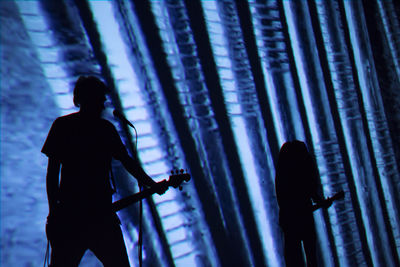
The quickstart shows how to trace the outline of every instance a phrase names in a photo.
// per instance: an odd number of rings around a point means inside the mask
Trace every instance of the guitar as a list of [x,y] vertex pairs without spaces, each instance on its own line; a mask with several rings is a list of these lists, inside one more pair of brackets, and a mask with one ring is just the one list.
[[344,197],[344,191],[341,191],[335,194],[335,195],[324,200],[322,202],[312,206],[312,210],[313,212],[317,210],[322,207],[324,207],[327,203],[331,202],[341,199],[345,198]]
[[[188,182],[191,178],[190,175],[186,173],[182,170],[175,172],[171,171],[172,174],[169,176],[169,180],[164,180],[157,183],[158,185],[152,187],[144,190],[140,192],[119,200],[112,203],[112,210],[116,212],[132,204],[153,194],[157,192],[161,187],[166,189],[171,186],[175,188],[183,189],[181,185],[184,181]],[[63,214],[63,212],[57,211],[57,214],[48,215],[45,229],[47,238],[52,242],[56,241],[60,239],[59,234],[61,230],[66,224],[70,223],[70,221],[66,222],[64,218],[69,218],[67,214]]]
[[168,180],[164,180],[157,183],[158,185],[144,190],[140,192],[127,197],[121,199],[112,203],[112,211],[116,212],[126,207],[147,197],[157,192],[157,189],[162,188],[166,188],[171,187],[178,188],[182,191],[182,187],[181,185],[184,181],[187,182],[191,179],[190,174],[186,173],[182,170],[174,172],[172,170]]

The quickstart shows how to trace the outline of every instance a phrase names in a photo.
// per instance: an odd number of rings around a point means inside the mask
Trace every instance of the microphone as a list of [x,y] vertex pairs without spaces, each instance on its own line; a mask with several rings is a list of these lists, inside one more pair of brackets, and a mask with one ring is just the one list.
[[114,108],[113,115],[113,116],[117,118],[124,123],[127,124],[133,128],[135,128],[131,122],[125,118],[125,117],[122,113],[115,109]]

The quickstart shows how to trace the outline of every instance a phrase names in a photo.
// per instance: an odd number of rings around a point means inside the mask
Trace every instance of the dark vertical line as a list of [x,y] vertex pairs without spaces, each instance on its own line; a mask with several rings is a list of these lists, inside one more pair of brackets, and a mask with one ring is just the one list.
[[310,152],[314,154],[314,151],[311,132],[309,125],[308,119],[307,118],[307,114],[302,97],[301,87],[299,77],[296,66],[295,58],[294,56],[289,33],[289,29],[287,23],[282,0],[277,0],[280,20],[282,27],[282,31],[284,35],[285,44],[289,62],[289,67],[293,81],[295,91],[301,118],[302,118],[303,127],[305,135],[306,140],[305,140],[309,148]]
[[[301,87],[299,77],[297,70],[295,59],[290,37],[288,24],[287,23],[282,0],[278,0],[278,6],[282,28],[284,36],[287,54],[288,54],[289,63],[289,67],[291,72],[294,85],[299,109],[303,124],[304,131],[306,140],[309,150],[312,155],[315,155],[312,138],[311,132],[308,121],[307,114],[302,97]],[[332,245],[333,235],[331,229],[331,225],[329,220],[327,220],[328,216],[325,210],[323,214],[326,224],[327,224],[327,228],[329,243],[332,249],[336,246]],[[338,266],[337,261],[337,255],[336,251],[333,252],[335,265]],[[319,190],[323,191],[322,190],[322,186],[319,180]],[[318,177],[320,176],[319,169],[317,169]]]
[[[313,144],[310,126],[307,116],[307,113],[302,96],[301,86],[298,72],[297,70],[295,58],[291,42],[289,31],[289,27],[287,23],[283,3],[284,0],[277,0],[277,2],[282,30],[284,36],[285,44],[289,62],[289,67],[295,91],[301,119],[302,119],[303,128],[305,136],[307,146],[311,154],[315,156],[315,150]],[[317,167],[318,177],[320,177],[319,169]],[[319,188],[322,189],[322,186],[318,180],[319,184]],[[328,225],[328,229],[330,229],[330,225]],[[334,259],[334,260],[336,264],[336,259]],[[337,263],[336,266],[340,266]]]
[[[346,176],[350,181],[349,186],[350,188],[355,187],[349,162],[349,158],[345,148],[346,148],[344,135],[342,128],[335,95],[334,92],[334,86],[332,82],[332,78],[330,72],[329,63],[327,59],[327,53],[323,41],[323,37],[317,13],[317,9],[314,0],[308,0],[308,9],[314,34],[319,57],[319,61],[324,79],[326,90],[328,96],[330,109],[334,124],[336,134],[338,139],[339,147],[343,163]],[[327,211],[324,211],[324,217],[327,227],[329,241],[334,257],[335,266],[339,265],[338,256],[329,218]],[[359,233],[362,241],[366,241],[366,238],[361,233],[365,233],[365,229]],[[354,190],[351,190],[352,199],[356,199],[356,195]],[[356,204],[359,210],[358,202],[353,201],[353,206]]]
[[[379,176],[379,173],[377,169],[371,138],[368,126],[368,120],[363,106],[362,91],[360,86],[360,82],[358,78],[357,68],[354,56],[353,48],[351,43],[350,34],[350,30],[347,23],[345,8],[342,0],[338,0],[338,3],[340,12],[340,16],[343,28],[346,45],[349,55],[353,77],[358,98],[359,108],[361,114],[365,135],[366,133],[368,151],[370,156],[376,185],[378,194],[382,207],[384,207],[383,214],[385,223],[385,227],[388,228],[388,224],[391,225],[388,221],[388,217],[386,209],[386,205],[382,203],[384,198],[381,185],[377,180]],[[394,256],[398,254],[394,247],[393,238],[393,234],[391,230],[388,237],[391,242],[390,246]],[[373,266],[371,255],[367,248],[362,247],[367,257],[369,266]],[[356,211],[361,225],[362,223],[360,206],[355,206],[357,207]],[[362,243],[367,245],[366,236],[362,235]],[[361,228],[365,234],[365,227]],[[352,184],[353,187],[352,190],[355,190],[355,185]],[[397,263],[398,266],[398,260]]]
[[[95,22],[87,1],[75,0],[75,4],[78,8],[79,14],[91,45],[95,56],[99,62],[101,69],[101,73],[106,81],[111,93],[113,101],[115,101],[116,106],[121,110],[121,104],[118,97],[113,77],[110,69],[108,65],[107,57],[104,52],[102,46],[100,34],[97,30]],[[159,234],[160,242],[166,256],[169,266],[175,266],[173,260],[171,252],[170,252],[168,243],[161,224],[160,219],[156,210],[154,202],[150,199],[147,199],[157,232]],[[129,139],[129,146],[132,153],[135,153],[134,146],[130,137]],[[125,126],[124,132],[127,133],[129,132]],[[149,241],[148,244],[152,244]]]
[[394,3],[393,4],[395,13],[396,13],[397,20],[400,25],[400,1],[397,1],[395,0],[390,2]]
[[257,94],[261,112],[266,130],[267,130],[267,139],[270,147],[272,159],[275,167],[280,147],[277,138],[270,108],[271,106],[268,99],[267,90],[261,63],[258,53],[258,48],[256,44],[256,40],[254,34],[254,29],[251,17],[250,9],[247,1],[241,0],[236,1],[237,10],[245,46],[251,70]]
[[[365,17],[369,36],[371,36],[370,41],[372,55],[374,62],[376,74],[382,97],[383,109],[385,114],[392,145],[393,152],[396,159],[394,164],[398,169],[398,162],[400,162],[400,149],[397,129],[394,125],[400,121],[390,117],[393,113],[397,112],[398,104],[393,103],[399,98],[392,97],[387,91],[398,90],[400,76],[397,76],[397,72],[393,66],[395,61],[399,59],[392,56],[390,52],[390,37],[386,35],[384,27],[383,17],[387,17],[389,32],[393,23],[389,22],[393,18],[387,9],[388,7],[386,3],[382,3],[384,9],[383,13],[374,11],[380,8],[379,7],[376,1],[363,1]],[[393,179],[390,179],[390,184],[394,188],[392,196],[394,198],[397,209],[400,209],[400,193],[395,184],[393,184]],[[378,20],[382,23],[377,23]],[[393,35],[393,32],[388,33]]]
[[[397,76],[397,73],[393,67],[394,61],[399,59],[393,57],[388,51],[390,51],[389,38],[385,32],[382,16],[387,16],[387,12],[381,13],[374,11],[380,8],[375,1],[363,1],[366,16],[365,17],[369,36],[371,36],[370,42],[372,55],[374,60],[376,74],[379,86],[382,90],[381,91],[383,107],[387,122],[393,150],[395,158],[395,168],[398,169],[398,162],[400,162],[400,148],[398,140],[398,128],[393,126],[400,121],[391,119],[392,113],[397,112],[394,102],[399,98],[389,99],[390,95],[386,92],[393,90],[392,88],[398,89],[400,76]],[[395,204],[397,210],[400,209],[400,193],[393,179],[390,179],[389,183],[393,189],[393,194],[392,194]],[[383,2],[383,9],[387,8],[386,4]],[[389,20],[394,17],[387,17]],[[382,23],[377,23],[378,20]]]
[[[389,239],[393,257],[393,261],[395,262],[396,266],[400,266],[400,261],[399,256],[397,252],[395,238],[392,229],[388,212],[388,207],[387,207],[383,190],[379,177],[380,177],[374,152],[373,150],[372,139],[368,130],[367,120],[365,120],[364,127],[368,138],[368,142],[367,142],[371,158],[373,169],[375,181],[380,202],[383,209],[382,208],[383,217],[385,222],[386,230]],[[374,10],[378,8],[375,3],[375,1],[368,1],[362,0],[362,4],[361,7],[365,16],[365,21],[367,29],[367,34],[369,38],[370,43],[372,60],[374,60],[374,66],[376,63],[374,56],[374,43],[371,38],[375,32],[373,31],[378,31],[378,25],[382,25],[384,23],[380,20],[377,24],[377,21],[372,18],[376,18]],[[394,197],[396,208],[398,203],[399,199],[396,194]],[[379,87],[379,74],[376,70],[376,68],[373,68],[376,74]],[[388,41],[386,40],[380,39],[380,42]],[[364,111],[363,117],[366,116]],[[379,59],[383,61],[380,57]]]
[[[239,216],[243,218],[245,231],[250,244],[252,255],[247,255],[248,258],[252,257],[256,266],[265,266],[265,261],[262,246],[255,219],[252,210],[250,198],[248,194],[244,180],[243,173],[235,141],[223,97],[222,88],[219,82],[220,81],[216,64],[215,64],[209,37],[207,31],[202,7],[200,2],[196,0],[185,0],[185,4],[188,14],[191,27],[196,44],[198,57],[199,57],[206,85],[209,90],[209,95],[221,136],[225,152],[232,175],[235,192],[238,198],[240,212]],[[240,250],[240,246],[237,248]]]
[[[248,1],[238,0],[236,3],[236,10],[238,15],[243,41],[245,47],[248,60],[257,96],[259,108],[262,117],[263,123],[267,133],[267,140],[270,151],[270,155],[272,159],[273,166],[276,166],[278,156],[280,147],[276,135],[276,128],[272,116],[271,105],[268,98],[267,89],[262,64],[259,56],[257,42],[249,4]],[[272,236],[278,243],[282,241],[280,229],[277,220],[271,224],[275,225]],[[277,204],[268,211],[276,218],[279,212],[279,209]],[[270,195],[271,199],[275,198],[275,187],[273,183],[269,188],[270,188],[267,193]],[[265,150],[265,154],[269,153]],[[266,162],[267,158],[264,159]]]
[[77,6],[82,23],[87,35],[94,54],[99,63],[101,70],[101,75],[105,80],[108,86],[113,97],[114,98],[118,99],[116,93],[116,89],[113,77],[110,69],[108,65],[107,57],[104,52],[103,49],[100,35],[96,28],[93,16],[88,5],[87,1],[81,1],[75,0],[75,5]]
[[[398,135],[400,128],[400,121],[393,116],[397,111],[399,107],[399,97],[395,97],[395,92],[400,86],[400,77],[393,66],[400,58],[400,54],[395,57],[390,51],[390,43],[398,46],[393,48],[400,53],[399,44],[400,35],[391,30],[395,27],[396,23],[400,23],[400,1],[384,1],[379,0],[374,2],[373,7],[365,8],[366,20],[368,26],[369,36],[371,36],[371,44],[373,56],[379,84],[381,90],[383,105],[389,128],[390,134],[392,141],[392,147],[394,151],[397,170],[400,160],[400,136]],[[398,189],[394,195],[396,198],[396,206],[400,209],[400,193]],[[384,23],[384,18],[386,18],[387,27],[389,32],[386,34]],[[381,2],[382,8],[382,12],[376,12],[380,9],[377,2]],[[381,20],[383,23],[376,23],[377,20]]]
[[219,218],[223,217],[219,212],[218,202],[214,193],[209,186],[202,167],[201,162],[196,151],[196,145],[184,115],[184,111],[180,103],[170,68],[166,60],[166,56],[155,20],[148,1],[137,0],[139,1],[132,1],[144,35],[158,78],[162,86],[165,98],[181,144],[184,153],[187,161],[190,167],[191,173],[202,205],[203,213],[213,239],[218,256],[222,266],[235,266],[235,263],[242,263],[243,261],[240,257],[240,253],[237,249],[238,244],[233,244],[229,239],[229,233],[227,233],[223,223]]
[[[301,93],[301,88],[296,66],[295,60],[289,34],[289,31],[285,16],[284,15],[284,10],[282,1],[279,1],[279,6],[282,26],[285,37],[287,50],[288,55],[290,63],[290,67],[294,83],[296,90],[296,94],[298,103],[302,103],[299,107],[303,121],[304,129],[306,137],[307,142],[309,145],[311,154],[314,154],[314,149],[312,145],[313,144],[312,139],[310,128],[308,126],[308,119],[307,119],[305,107],[302,100]],[[327,212],[323,210],[323,214],[325,221],[327,227],[326,228],[328,235],[329,244],[331,248],[334,260],[335,266],[339,266],[338,261],[338,257],[331,227],[331,224]],[[320,189],[321,188],[322,184],[319,184]]]

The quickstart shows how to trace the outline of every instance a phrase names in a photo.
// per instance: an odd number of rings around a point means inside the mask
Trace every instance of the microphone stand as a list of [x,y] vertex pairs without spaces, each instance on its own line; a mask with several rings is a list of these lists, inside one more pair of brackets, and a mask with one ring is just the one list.
[[[138,243],[138,255],[139,267],[142,267],[143,261],[143,201],[142,198],[139,202],[139,224]],[[135,144],[134,151],[135,155],[137,161],[138,160],[137,141],[137,131],[133,124],[131,124],[127,119],[127,124],[132,127],[135,131]],[[139,189],[139,193],[143,190],[143,186],[139,180],[138,183]]]
[[[143,261],[143,218],[143,203],[142,198],[139,202],[139,224],[138,245],[138,253],[139,267],[142,267]],[[135,153],[136,161],[138,156],[137,153],[137,131],[133,124],[119,113],[118,111],[114,110],[113,115],[129,126],[133,128],[135,131],[135,147],[134,147],[132,152]],[[142,185],[139,180],[138,184],[139,186],[139,194],[142,190]]]
[[[139,203],[139,226],[138,245],[138,253],[139,263],[139,267],[142,267],[143,257],[143,229],[142,225],[143,211],[143,203],[142,198]],[[142,186],[140,182],[139,183],[139,192],[143,191],[142,190]]]

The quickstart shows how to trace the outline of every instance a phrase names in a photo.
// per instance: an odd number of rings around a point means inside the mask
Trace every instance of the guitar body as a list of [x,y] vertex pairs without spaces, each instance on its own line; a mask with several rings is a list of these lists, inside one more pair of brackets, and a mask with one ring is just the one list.
[[181,173],[177,173],[170,176],[168,181],[164,180],[158,183],[153,187],[119,200],[111,204],[111,208],[108,213],[103,211],[96,212],[95,209],[89,209],[83,212],[81,209],[67,208],[59,205],[54,212],[47,217],[46,228],[46,235],[52,246],[59,240],[61,240],[67,236],[81,233],[89,231],[98,224],[107,223],[119,223],[119,220],[115,212],[120,210],[153,194],[162,189],[166,189],[171,186],[175,188],[179,187],[183,181],[190,181],[190,174],[184,174],[182,170]]

